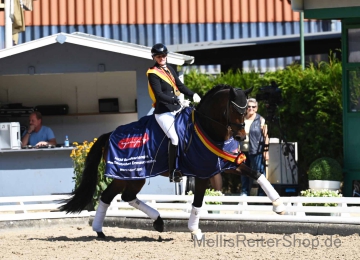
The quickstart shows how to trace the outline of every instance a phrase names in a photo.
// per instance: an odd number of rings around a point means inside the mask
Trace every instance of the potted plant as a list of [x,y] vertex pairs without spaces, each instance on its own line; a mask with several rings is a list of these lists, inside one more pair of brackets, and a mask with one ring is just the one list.
[[339,190],[341,182],[343,179],[343,175],[341,165],[334,159],[327,157],[317,158],[314,162],[311,163],[308,172],[309,188],[315,190],[327,189],[330,190]]
[[[224,194],[220,191],[216,191],[213,189],[206,189],[204,197],[205,196],[224,196]],[[206,204],[221,205],[222,203],[223,202],[215,201],[208,201],[204,203]],[[212,211],[210,210],[207,212],[212,213],[220,213],[220,211]],[[189,195],[193,195],[193,193],[194,192],[190,191],[186,194]]]
[[[318,190],[309,189],[300,192],[302,197],[342,197],[342,193],[341,195],[338,190],[330,190],[326,189]],[[330,206],[336,207],[337,205],[337,203],[304,203],[303,206]],[[306,215],[313,215],[322,216],[326,215],[327,216],[331,215],[331,213],[306,213]]]
[[[220,191],[216,191],[213,189],[206,189],[205,194],[205,196],[224,196],[224,194]],[[215,202],[217,201],[213,202],[209,201],[204,203],[209,204],[220,205],[223,203],[221,202]],[[211,213],[215,213],[219,214],[221,212],[219,211],[210,210],[207,212]]]

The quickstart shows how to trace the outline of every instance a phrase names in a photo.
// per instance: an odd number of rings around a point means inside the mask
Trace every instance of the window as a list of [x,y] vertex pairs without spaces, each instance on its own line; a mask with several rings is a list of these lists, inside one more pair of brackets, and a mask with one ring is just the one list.
[[360,69],[356,69],[358,70],[351,70],[348,72],[349,88],[349,103],[348,101],[349,107],[349,112],[360,112]]
[[349,63],[353,63],[360,62],[360,29],[348,29],[348,61]]

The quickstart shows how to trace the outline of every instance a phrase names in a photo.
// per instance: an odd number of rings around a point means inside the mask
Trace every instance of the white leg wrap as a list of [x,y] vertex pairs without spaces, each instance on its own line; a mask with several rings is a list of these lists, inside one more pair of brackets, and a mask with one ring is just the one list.
[[193,206],[192,207],[192,208],[190,216],[188,223],[188,226],[189,230],[193,232],[199,229],[199,222],[201,210],[201,208],[197,208]]
[[201,240],[203,236],[202,231],[201,233],[201,229],[198,229],[196,230],[192,232],[191,231],[192,239],[197,240]]
[[258,179],[257,181],[267,195],[269,197],[273,204],[273,211],[281,215],[285,213],[285,206],[282,201],[278,193],[277,192],[270,183],[265,177],[264,175],[261,175]]
[[284,215],[285,213],[285,206],[282,201],[280,197],[278,200],[277,198],[277,200],[273,202],[273,211],[277,213],[277,214]]
[[156,220],[160,215],[160,213],[158,211],[151,207],[146,204],[137,198],[132,201],[129,202],[129,205],[137,209],[138,209],[143,212],[151,218],[151,219]]
[[93,221],[92,226],[93,231],[98,232],[102,232],[102,230],[104,219],[106,215],[106,212],[110,204],[106,204],[100,200],[99,199],[99,204]]
[[273,187],[263,174],[261,174],[257,181],[258,183],[267,195],[272,202],[276,201],[280,197],[276,190]]

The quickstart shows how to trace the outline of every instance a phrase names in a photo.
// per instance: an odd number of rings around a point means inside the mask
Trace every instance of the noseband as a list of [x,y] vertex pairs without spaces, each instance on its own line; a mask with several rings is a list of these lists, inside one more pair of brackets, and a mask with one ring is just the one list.
[[244,122],[240,124],[235,123],[231,122],[230,121],[229,115],[230,105],[231,104],[240,115],[243,116],[244,116],[245,111],[244,113],[239,112],[242,110],[246,109],[247,105],[247,101],[244,107],[242,107],[238,105],[233,101],[230,101],[229,99],[228,105],[227,112],[226,110],[227,118],[227,125],[230,130],[233,131],[231,127],[231,126],[235,126],[239,128],[240,129],[244,129],[245,127],[245,122]]

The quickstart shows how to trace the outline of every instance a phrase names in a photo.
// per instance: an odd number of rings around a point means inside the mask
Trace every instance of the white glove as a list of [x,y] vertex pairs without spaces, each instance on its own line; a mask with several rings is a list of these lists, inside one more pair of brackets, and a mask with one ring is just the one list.
[[179,100],[180,105],[183,107],[189,107],[190,103],[190,101],[188,100]]
[[193,100],[195,103],[199,103],[201,100],[200,96],[196,93],[193,95]]

